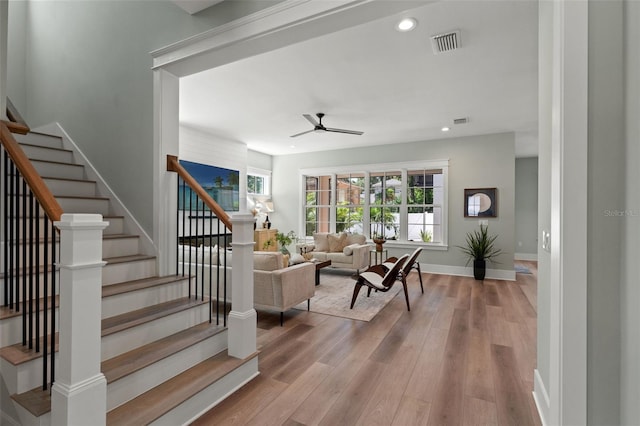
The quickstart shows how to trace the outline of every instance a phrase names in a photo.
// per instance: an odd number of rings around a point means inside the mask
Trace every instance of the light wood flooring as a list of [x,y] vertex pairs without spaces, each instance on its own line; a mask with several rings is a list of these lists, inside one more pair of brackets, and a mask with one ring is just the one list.
[[541,425],[532,396],[536,351],[536,315],[537,271],[535,262],[518,262],[528,267],[533,274],[516,274],[516,282],[494,280],[476,281],[471,278],[429,274],[423,274],[425,293],[421,295],[417,272],[409,276],[411,311],[407,313],[402,290],[370,323],[294,310],[286,312],[284,327],[279,327],[279,314],[258,311],[259,376],[199,419],[193,425],[368,425]]

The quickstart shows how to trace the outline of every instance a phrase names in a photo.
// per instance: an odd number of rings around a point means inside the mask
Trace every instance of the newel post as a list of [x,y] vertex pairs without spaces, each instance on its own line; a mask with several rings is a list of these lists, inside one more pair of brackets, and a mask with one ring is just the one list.
[[102,232],[109,222],[104,222],[100,214],[63,214],[60,221],[54,223],[60,231],[60,244],[59,361],[55,382],[51,392],[52,425],[92,425],[97,426],[106,424],[106,379],[100,370],[101,354],[101,317],[102,269],[105,263],[102,259]]
[[236,214],[231,217],[233,229],[232,284],[232,308],[228,320],[228,355],[242,359],[254,353],[257,348],[256,338],[257,326],[257,315],[253,305],[253,250],[254,244],[253,231],[254,219],[251,214]]

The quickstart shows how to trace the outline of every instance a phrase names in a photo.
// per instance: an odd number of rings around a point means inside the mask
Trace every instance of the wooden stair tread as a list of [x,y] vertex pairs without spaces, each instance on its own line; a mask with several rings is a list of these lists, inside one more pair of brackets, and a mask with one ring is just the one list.
[[69,178],[55,177],[41,176],[43,180],[53,180],[57,181],[76,182],[81,182],[85,183],[87,182],[92,183],[96,183],[96,181],[95,180],[83,179],[75,179]]
[[71,153],[73,153],[73,151],[68,149],[62,148],[58,148],[40,145],[35,144],[27,142],[19,142],[19,145],[24,146],[33,147],[50,150],[57,151],[61,151]]
[[160,277],[153,277],[107,285],[102,287],[102,298],[144,289],[162,285],[169,283],[185,280],[188,277],[184,277],[175,275]]
[[133,239],[140,239],[139,235],[133,234],[104,234],[103,236],[103,240],[110,239],[128,239],[126,238]]
[[102,319],[102,336],[109,335],[120,331],[129,328],[166,316],[201,305],[209,303],[209,300],[198,300],[185,297],[147,307],[108,318]]
[[[36,352],[35,347],[29,350],[28,346],[24,346],[20,343],[0,348],[0,357],[4,359],[13,365],[19,365],[32,360],[37,359],[42,357],[42,349],[44,342],[42,341],[46,338],[50,342],[50,335],[46,336],[40,337],[41,352]],[[56,332],[55,339],[55,346],[54,351],[58,352],[58,342],[59,334]]]
[[148,424],[160,417],[186,400],[196,394],[245,363],[257,356],[257,352],[242,360],[229,357],[225,351],[200,363],[180,374],[107,413],[107,424],[111,426],[138,424]]
[[80,164],[71,163],[67,162],[54,161],[50,160],[32,159],[29,160],[33,163],[35,162],[42,163],[57,164],[70,166],[75,167],[79,167],[84,168],[84,166]]
[[[20,311],[16,311],[4,306],[0,307],[0,320],[16,317],[22,315],[22,306],[23,308],[22,301],[20,303]],[[45,299],[43,297],[39,299],[39,303],[40,311],[42,311],[44,307],[44,303]],[[59,297],[60,296],[56,295],[55,302],[55,306],[59,308]],[[50,296],[47,298],[50,299]],[[50,302],[47,303],[50,304]]]
[[101,369],[107,380],[108,384],[144,368],[221,332],[225,330],[225,327],[215,325],[205,322],[150,343],[102,362]]
[[38,131],[30,130],[29,133],[55,138],[59,139],[63,139],[62,136],[60,136],[48,133]]
[[15,394],[10,397],[33,415],[38,418],[51,410],[51,399],[50,390],[42,390],[42,387],[41,387],[19,394]]
[[86,200],[96,200],[107,201],[111,199],[109,197],[95,196],[83,196],[61,195],[57,195],[53,194],[56,199],[65,199]]
[[156,257],[151,255],[146,255],[139,254],[135,255],[132,255],[116,257],[104,258],[103,260],[110,264],[123,263],[144,260],[153,259]]

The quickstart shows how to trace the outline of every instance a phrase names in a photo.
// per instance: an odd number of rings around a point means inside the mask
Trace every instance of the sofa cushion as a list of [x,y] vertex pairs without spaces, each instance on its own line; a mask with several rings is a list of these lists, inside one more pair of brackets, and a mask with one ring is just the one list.
[[329,246],[329,252],[342,252],[345,245],[347,235],[344,233],[339,234],[328,234],[327,238]]
[[337,252],[339,253],[327,253],[326,260],[331,260],[333,265],[333,263],[352,264],[353,262],[353,256],[351,255],[346,255],[342,252]]
[[346,240],[345,242],[345,246],[350,245],[356,244],[358,245],[362,245],[366,243],[366,238],[364,235],[360,234],[347,234]]
[[355,248],[361,245],[356,243],[355,244],[351,244],[344,247],[343,252],[344,255],[351,256],[353,253],[354,248]]
[[328,238],[327,240],[328,233],[313,233],[314,243],[314,247],[315,245],[314,251],[325,252],[329,251],[329,247]]
[[283,268],[283,256],[281,252],[259,252],[254,252],[254,270],[270,271],[274,271]]

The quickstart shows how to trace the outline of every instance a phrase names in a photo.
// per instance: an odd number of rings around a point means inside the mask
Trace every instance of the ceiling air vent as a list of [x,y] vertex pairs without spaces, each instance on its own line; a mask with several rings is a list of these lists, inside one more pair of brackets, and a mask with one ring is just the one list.
[[431,42],[434,54],[438,54],[455,50],[459,48],[461,43],[460,32],[459,30],[455,30],[447,33],[431,36]]
[[465,117],[466,118],[457,118],[453,120],[453,124],[455,125],[464,124],[468,123],[469,119]]

